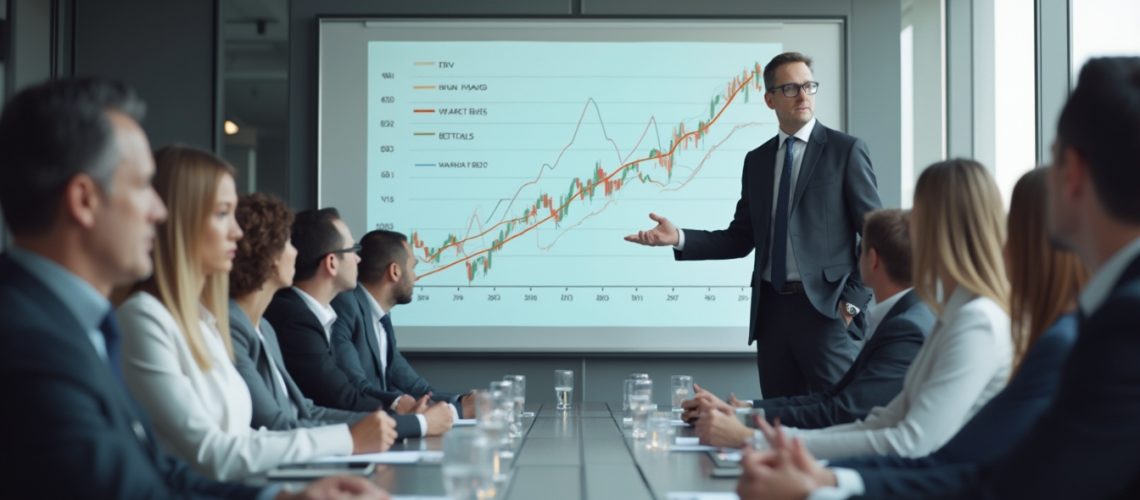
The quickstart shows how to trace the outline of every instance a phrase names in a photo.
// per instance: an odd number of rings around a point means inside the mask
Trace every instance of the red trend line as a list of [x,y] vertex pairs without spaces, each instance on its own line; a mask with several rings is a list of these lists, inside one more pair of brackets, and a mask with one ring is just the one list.
[[[652,157],[644,157],[623,164],[601,179],[598,184],[610,181],[613,177],[628,168],[646,161],[655,160],[659,161],[664,157],[670,157],[674,155],[679,147],[690,139],[697,138],[705,133],[711,125],[715,124],[739,94],[750,82],[756,78],[755,68],[749,76],[740,82],[726,97],[724,104],[710,120],[695,130],[686,132],[676,138],[668,151]],[[522,230],[505,238],[490,248],[486,248],[417,276],[417,281],[494,250],[501,249],[506,243],[524,235],[555,218],[557,214],[570,205],[573,200],[583,194],[585,186],[581,187],[561,205],[545,217],[526,227]],[[511,221],[525,220],[526,216],[511,219]],[[446,245],[436,252],[437,254],[449,245]],[[510,221],[502,221],[497,226]],[[457,244],[453,241],[451,245]]]

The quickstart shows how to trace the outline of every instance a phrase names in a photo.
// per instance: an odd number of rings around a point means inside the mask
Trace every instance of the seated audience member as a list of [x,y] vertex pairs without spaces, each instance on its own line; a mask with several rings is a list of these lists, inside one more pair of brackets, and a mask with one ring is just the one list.
[[275,329],[286,367],[304,394],[320,406],[355,411],[372,411],[386,409],[394,412],[398,437],[439,435],[449,430],[453,422],[452,412],[446,404],[429,406],[426,397],[410,406],[400,407],[398,394],[380,391],[373,387],[355,384],[338,366],[331,340],[332,327],[338,316],[330,304],[336,295],[352,289],[356,285],[359,246],[355,244],[350,231],[334,208],[298,212],[292,226],[291,243],[297,250],[294,286],[277,292],[265,312],[265,317]]
[[251,430],[252,409],[249,390],[233,365],[227,300],[228,274],[242,232],[233,216],[238,201],[231,166],[208,152],[173,145],[156,151],[154,187],[171,212],[167,221],[159,225],[154,247],[154,276],[136,286],[133,294],[118,308],[117,317],[123,329],[123,369],[128,388],[153,419],[160,443],[168,450],[211,477],[221,480],[249,477],[284,463],[304,461],[318,457],[382,450],[388,445],[377,436],[357,447],[346,424],[283,431]]
[[367,412],[355,412],[317,406],[301,392],[284,366],[275,331],[262,316],[275,292],[292,284],[296,252],[289,240],[289,230],[294,216],[284,202],[274,197],[261,194],[240,196],[235,216],[244,234],[238,245],[233,267],[230,272],[230,292],[229,312],[235,366],[249,389],[253,408],[252,427],[282,430],[342,423],[349,424],[355,448],[367,448],[371,439],[380,439],[383,449],[390,447],[395,438],[395,422],[384,412],[379,410],[370,418]]
[[901,390],[905,373],[934,323],[934,315],[911,287],[911,259],[908,212],[897,210],[879,210],[868,214],[863,229],[860,274],[877,299],[877,303],[867,311],[869,337],[849,370],[835,387],[827,391],[805,396],[786,397],[739,402],[734,397],[726,404],[710,392],[699,389],[695,398],[684,402],[684,419],[695,423],[698,436],[707,442],[744,442],[752,437],[753,432],[736,418],[734,407],[753,407],[763,409],[767,420],[779,419],[782,424],[802,428],[820,428],[854,421],[865,417],[871,408],[888,404]]
[[831,470],[813,469],[829,484],[836,484],[845,495],[862,493],[872,498],[936,496],[941,492],[937,484],[915,479],[906,470],[930,469],[945,465],[984,463],[1002,457],[1025,435],[1053,401],[1060,373],[1077,336],[1076,297],[1085,281],[1084,269],[1073,252],[1051,246],[1045,226],[1047,170],[1038,169],[1025,174],[1015,186],[1011,200],[1006,257],[1011,286],[1010,302],[1016,363],[1014,374],[1006,388],[992,399],[944,446],[928,457],[916,458],[869,456],[831,462]]
[[[1095,499],[1140,497],[1140,424],[1140,337],[1136,333],[1134,312],[1140,308],[1140,197],[1135,196],[1140,180],[1140,74],[1140,57],[1095,58],[1086,63],[1059,119],[1052,166],[1047,171],[1048,199],[1047,219],[1050,238],[1072,248],[1093,275],[1077,300],[1080,315],[1077,339],[1060,375],[1052,404],[1010,451],[983,464],[963,463],[894,471],[891,484],[909,487],[920,486],[926,498],[987,498]],[[746,453],[743,463],[744,473],[736,490],[742,498],[841,498],[870,491],[826,489],[830,484],[798,440],[788,440],[779,429],[770,430],[773,452]]]
[[213,498],[244,499],[327,498],[346,494],[387,497],[362,478],[331,478],[315,482],[296,495],[274,488],[221,483],[201,476],[160,449],[147,419],[123,387],[119,347],[122,337],[107,298],[111,290],[149,276],[153,267],[149,250],[157,223],[166,219],[166,210],[150,183],[154,167],[147,138],[139,125],[144,106],[131,89],[119,84],[89,79],[66,79],[29,87],[16,94],[0,114],[0,206],[14,242],[0,257],[0,368],[0,392],[19,405],[18,411],[0,412],[0,427],[7,429],[0,461],[0,478],[6,494],[15,498]]
[[[902,391],[887,406],[874,408],[865,420],[821,429],[790,431],[802,439],[808,450],[823,458],[832,459],[875,454],[909,457],[926,455],[942,446],[968,420],[1005,385],[1009,377],[1012,358],[1012,345],[1007,307],[1008,287],[1001,247],[1006,233],[1000,192],[985,167],[969,160],[950,160],[931,165],[923,171],[916,184],[911,229],[915,289],[940,317],[906,374]],[[940,287],[943,300],[937,300]]]
[[463,418],[474,418],[474,399],[470,393],[454,395],[436,389],[414,370],[397,348],[391,312],[396,305],[411,303],[416,279],[415,269],[416,260],[405,236],[399,233],[383,230],[374,230],[364,235],[360,241],[359,283],[355,289],[341,293],[333,300],[332,305],[337,314],[332,333],[332,342],[338,366],[359,386],[364,385],[382,392],[399,393],[397,407],[410,408],[416,404],[416,400],[430,394],[432,400],[447,402],[463,409]]

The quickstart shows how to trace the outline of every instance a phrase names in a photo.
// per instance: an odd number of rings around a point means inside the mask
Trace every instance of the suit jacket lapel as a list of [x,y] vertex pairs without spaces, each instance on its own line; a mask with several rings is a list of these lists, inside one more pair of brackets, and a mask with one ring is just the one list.
[[154,459],[156,450],[154,440],[150,438],[151,432],[142,412],[120,381],[114,376],[107,361],[98,355],[94,347],[88,339],[86,330],[53,292],[36,277],[10,259],[7,255],[0,255],[0,276],[11,276],[19,289],[30,301],[40,307],[42,316],[51,319],[59,336],[63,341],[80,345],[79,350],[89,357],[88,364],[98,367],[92,374],[93,379],[87,379],[87,383],[118,405],[113,411],[123,418],[135,437]]
[[912,289],[902,296],[899,300],[887,313],[882,319],[879,324],[882,324],[896,316],[903,313],[911,308],[916,303],[920,301],[916,291]]
[[[757,216],[760,230],[754,243],[763,260],[767,260],[768,256],[772,214],[774,201],[776,155],[779,145],[777,136],[761,146],[757,153],[759,157],[759,164],[754,166],[755,171],[749,172],[753,189],[750,193],[754,212]],[[756,270],[758,277],[760,271]]]
[[817,120],[811,134],[809,142],[807,143],[799,174],[797,178],[795,190],[791,205],[789,208],[789,213],[793,212],[797,206],[812,176],[822,154],[827,142],[827,137],[826,128]]
[[[287,396],[297,410],[299,419],[309,419],[311,416],[305,403],[305,397],[300,389],[289,375],[284,365],[282,353],[276,338],[275,332],[270,325],[265,321],[263,325],[269,328],[262,328],[263,345],[265,352],[268,354],[277,370],[281,375],[285,383],[286,389],[288,393]],[[276,383],[274,383],[272,387],[276,387]]]
[[362,285],[358,285],[354,291],[357,304],[360,311],[365,328],[364,335],[373,359],[380,381],[381,388],[387,391],[386,375],[383,368],[385,364],[381,362],[381,355],[377,337],[376,326],[373,322],[372,311],[370,304],[370,298],[366,296],[368,292]]

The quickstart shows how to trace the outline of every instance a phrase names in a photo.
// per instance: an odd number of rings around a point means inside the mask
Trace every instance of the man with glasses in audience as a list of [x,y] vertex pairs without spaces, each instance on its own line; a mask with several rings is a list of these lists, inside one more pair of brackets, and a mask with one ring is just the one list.
[[863,312],[870,299],[870,293],[863,285],[858,268],[858,240],[865,214],[881,207],[868,150],[864,141],[822,125],[814,116],[814,99],[820,84],[814,80],[810,58],[794,51],[778,55],[763,69],[766,105],[775,111],[779,126],[778,135],[747,154],[744,164],[741,195],[732,221],[726,229],[715,231],[677,228],[665,217],[650,213],[656,227],[626,237],[626,241],[655,246],[673,246],[676,260],[737,259],[754,251],[749,343],[757,343],[757,361],[763,398],[784,397],[826,391],[836,384],[851,365],[859,349]]
[[286,367],[304,395],[320,406],[353,411],[370,412],[382,408],[394,413],[398,438],[421,436],[428,427],[428,419],[443,419],[448,430],[453,422],[449,410],[436,410],[440,415],[425,416],[426,404],[398,411],[393,408],[400,394],[382,392],[360,384],[354,384],[337,365],[331,341],[331,329],[338,316],[330,304],[335,296],[356,287],[359,245],[355,243],[350,231],[335,208],[303,211],[297,214],[292,227],[291,242],[297,250],[294,285],[278,292],[266,310],[265,317],[275,329]]

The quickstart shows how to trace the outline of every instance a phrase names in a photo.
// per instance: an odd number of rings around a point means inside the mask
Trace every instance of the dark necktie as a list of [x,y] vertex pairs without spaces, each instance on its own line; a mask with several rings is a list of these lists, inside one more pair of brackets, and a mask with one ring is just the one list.
[[115,317],[113,311],[109,311],[100,324],[99,329],[102,334],[104,339],[107,359],[112,372],[121,385],[124,381],[121,367],[121,361],[120,346],[122,334]]
[[[380,318],[380,322],[384,330],[378,333],[381,335],[385,335],[384,339],[388,339],[394,337],[394,329],[389,314],[386,314]],[[387,350],[378,353],[383,360],[382,368],[388,365],[387,352],[391,350],[391,346],[389,345]],[[381,377],[383,387],[387,390],[386,370],[382,370]]]
[[785,153],[778,191],[773,234],[771,258],[771,280],[773,287],[777,290],[782,289],[786,282],[786,274],[787,232],[788,220],[790,183],[793,169],[793,147],[796,140],[795,136],[790,136],[785,139]]

